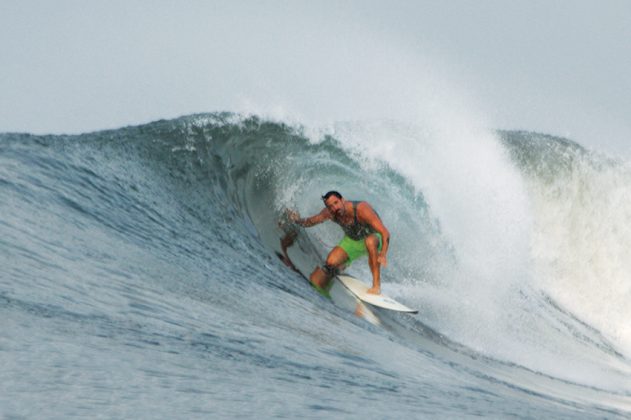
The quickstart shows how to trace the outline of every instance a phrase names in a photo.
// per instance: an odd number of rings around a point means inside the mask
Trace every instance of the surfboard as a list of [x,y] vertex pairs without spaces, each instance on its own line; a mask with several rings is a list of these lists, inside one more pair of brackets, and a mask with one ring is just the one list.
[[370,287],[360,280],[348,275],[338,275],[337,278],[350,292],[363,302],[365,302],[371,305],[394,311],[416,314],[419,310],[412,309],[400,303],[394,299],[382,294],[378,295],[366,293],[369,288]]

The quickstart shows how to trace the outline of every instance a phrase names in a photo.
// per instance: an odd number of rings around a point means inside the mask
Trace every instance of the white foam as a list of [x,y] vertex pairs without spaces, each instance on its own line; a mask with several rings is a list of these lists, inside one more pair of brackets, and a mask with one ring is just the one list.
[[631,243],[631,169],[623,165],[605,162],[598,164],[588,157],[577,158],[570,172],[561,171],[550,183],[535,179],[530,183],[536,219],[533,241],[533,257],[538,270],[538,285],[575,316],[596,328],[627,354],[631,355]]
[[[423,319],[451,338],[479,352],[569,380],[614,389],[624,388],[624,379],[608,372],[613,364],[620,373],[626,369],[601,350],[576,338],[572,330],[559,325],[560,315],[541,299],[540,291],[548,292],[576,315],[617,340],[627,333],[628,291],[624,278],[627,268],[620,269],[619,277],[599,291],[590,290],[603,282],[602,276],[593,275],[584,288],[575,288],[575,247],[561,244],[570,273],[565,279],[541,286],[551,277],[534,278],[543,272],[533,270],[544,252],[540,248],[551,241],[546,232],[541,232],[539,202],[534,214],[530,198],[531,190],[494,134],[462,115],[447,114],[437,120],[424,122],[422,126],[379,121],[367,123],[337,124],[333,134],[358,155],[366,171],[374,171],[378,161],[386,163],[406,178],[426,199],[433,217],[438,219],[442,234],[448,239],[456,258],[456,265],[434,270],[446,276],[438,279],[417,278],[406,298],[418,299],[411,303],[426,309],[422,313]],[[565,214],[557,212],[550,225],[568,222]],[[589,223],[599,225],[598,218],[585,214]],[[631,249],[622,242],[615,247],[620,252]],[[621,227],[626,211],[621,209],[617,219]],[[446,257],[431,264],[452,264]],[[396,241],[397,230],[406,229],[404,225],[396,225],[393,233]],[[623,192],[618,198],[621,203],[627,195]],[[402,246],[415,248],[416,241]],[[531,238],[534,224],[536,228],[536,238]],[[617,264],[625,267],[629,258]],[[584,301],[596,298],[592,305]],[[603,185],[609,185],[609,180],[602,179]],[[598,269],[582,267],[588,272]],[[582,264],[592,264],[587,258]],[[604,196],[598,200],[605,204]]]

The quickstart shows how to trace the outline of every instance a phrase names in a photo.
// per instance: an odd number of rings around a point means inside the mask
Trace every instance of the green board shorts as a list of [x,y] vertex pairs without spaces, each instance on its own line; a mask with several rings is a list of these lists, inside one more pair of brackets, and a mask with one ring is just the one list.
[[[345,251],[348,257],[344,265],[346,267],[350,266],[353,261],[363,256],[369,254],[365,244],[365,239],[354,240],[347,236],[345,236],[338,245],[340,247]],[[330,299],[331,297],[329,292],[334,282],[332,278],[324,288],[318,286],[312,283],[310,283],[315,290],[323,296]],[[380,252],[382,248],[382,237],[380,233],[375,232],[379,240],[378,251]]]
[[[348,256],[348,259],[345,264],[347,267],[351,265],[353,261],[362,256],[368,255],[368,251],[365,244],[365,239],[354,240],[347,236],[345,236],[338,245],[340,247],[345,251]],[[382,237],[380,233],[376,232],[372,234],[377,236],[379,240],[378,251],[379,253],[382,248]]]

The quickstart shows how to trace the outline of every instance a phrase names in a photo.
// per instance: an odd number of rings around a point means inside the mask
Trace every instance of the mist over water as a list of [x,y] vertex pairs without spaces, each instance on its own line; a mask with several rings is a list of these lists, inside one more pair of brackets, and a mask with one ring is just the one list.
[[278,117],[317,127],[338,121],[392,118],[413,123],[424,117],[438,105],[483,116],[487,128],[521,129],[568,137],[588,147],[629,155],[629,100],[623,93],[631,89],[629,50],[629,6],[624,0],[599,3],[576,1],[571,8],[564,1],[471,2],[395,2],[387,4],[369,1],[329,2],[194,2],[183,8],[176,4],[114,1],[106,4],[79,4],[73,0],[62,0],[54,5],[27,0],[5,4],[0,15],[4,77],[0,79],[0,131],[42,133],[76,133],[131,125],[198,112],[225,111]]

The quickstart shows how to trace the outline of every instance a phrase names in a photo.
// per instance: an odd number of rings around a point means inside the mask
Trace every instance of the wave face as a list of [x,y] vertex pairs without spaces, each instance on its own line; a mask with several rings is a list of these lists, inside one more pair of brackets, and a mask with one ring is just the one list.
[[[626,163],[607,159],[566,140],[527,132],[468,133],[447,143],[441,134],[423,127],[387,121],[342,123],[316,131],[263,119],[224,113],[197,115],[121,129],[73,136],[0,135],[0,307],[3,327],[0,331],[0,412],[6,416],[89,416],[95,412],[114,417],[198,417],[217,416],[360,417],[424,416],[627,417],[631,412],[631,282],[631,231],[629,227],[631,171]],[[344,292],[334,287],[332,302],[315,293],[300,274],[288,269],[275,255],[283,232],[278,222],[287,206],[307,215],[321,210],[320,194],[334,188],[349,198],[367,200],[377,209],[393,237],[383,284],[384,292],[421,311],[415,318],[374,310],[379,327],[354,315],[354,302]],[[301,231],[289,254],[299,271],[307,275],[342,236],[334,225],[326,224]],[[359,260],[348,271],[368,280],[368,264]]]

